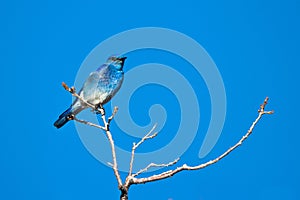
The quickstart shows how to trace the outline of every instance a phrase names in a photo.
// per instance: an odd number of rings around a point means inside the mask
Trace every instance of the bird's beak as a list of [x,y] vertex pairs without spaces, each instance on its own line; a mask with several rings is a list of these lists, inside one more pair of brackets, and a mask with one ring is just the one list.
[[127,57],[126,57],[122,57],[118,59],[124,62],[126,58],[127,60]]

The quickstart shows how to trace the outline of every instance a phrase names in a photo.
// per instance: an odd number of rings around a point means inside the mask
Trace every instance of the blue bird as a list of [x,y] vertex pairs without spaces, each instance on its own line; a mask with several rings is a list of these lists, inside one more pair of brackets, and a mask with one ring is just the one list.
[[[123,67],[126,57],[118,57],[112,56],[107,59],[107,62],[99,67],[96,71],[91,73],[85,82],[82,88],[78,94],[87,102],[96,106],[101,106],[107,103],[119,90],[122,84],[124,77]],[[64,112],[60,115],[58,119],[54,124],[55,127],[60,128],[63,126],[77,114],[88,107],[85,103],[83,103],[80,99],[76,98],[70,107]]]

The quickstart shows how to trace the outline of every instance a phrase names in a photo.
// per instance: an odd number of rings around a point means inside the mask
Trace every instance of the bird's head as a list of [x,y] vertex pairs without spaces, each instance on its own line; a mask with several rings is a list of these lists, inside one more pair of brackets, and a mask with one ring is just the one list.
[[118,70],[122,70],[125,60],[127,57],[122,57],[112,56],[108,58],[107,62],[112,65]]

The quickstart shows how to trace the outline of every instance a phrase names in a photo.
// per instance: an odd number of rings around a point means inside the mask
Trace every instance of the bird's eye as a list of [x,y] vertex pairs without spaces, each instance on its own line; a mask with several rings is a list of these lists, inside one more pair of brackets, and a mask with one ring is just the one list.
[[113,61],[116,61],[117,59],[117,58],[113,56],[114,57],[111,57],[112,62]]

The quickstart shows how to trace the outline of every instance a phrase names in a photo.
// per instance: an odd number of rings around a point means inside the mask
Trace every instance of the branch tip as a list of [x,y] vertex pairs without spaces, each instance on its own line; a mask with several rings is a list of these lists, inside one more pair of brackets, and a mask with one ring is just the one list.
[[260,112],[264,111],[265,107],[268,103],[269,97],[266,97],[263,103],[263,104],[260,105],[260,109],[259,112]]
[[69,89],[69,88],[65,82],[62,82],[62,87],[63,85],[64,89],[68,91]]
[[118,109],[117,105],[116,107],[115,105],[113,113],[117,113]]
[[[119,107],[115,106],[112,114],[108,119],[108,122],[106,123],[110,124],[110,123],[116,114],[118,110],[118,108]],[[103,108],[103,110],[104,110],[104,109]]]
[[73,94],[75,93],[75,88],[73,85],[71,88],[64,82],[62,82],[62,86],[65,87],[63,88]]

